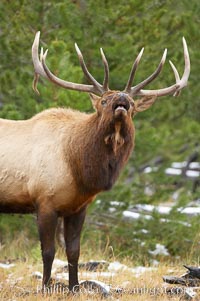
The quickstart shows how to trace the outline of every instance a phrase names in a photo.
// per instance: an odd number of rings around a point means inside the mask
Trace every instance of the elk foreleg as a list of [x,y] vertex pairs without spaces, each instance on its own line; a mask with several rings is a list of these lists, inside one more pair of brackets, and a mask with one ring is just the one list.
[[54,259],[55,253],[55,242],[54,242],[57,223],[57,214],[54,212],[47,212],[38,210],[38,227],[42,253],[43,263],[43,290],[47,285],[48,287],[51,275],[52,264]]
[[80,253],[80,236],[82,228],[85,218],[86,210],[86,206],[85,208],[81,209],[81,211],[73,215],[64,218],[64,235],[66,247],[66,254],[68,259],[69,279],[69,290],[72,291],[77,291],[79,287],[78,278],[78,261]]

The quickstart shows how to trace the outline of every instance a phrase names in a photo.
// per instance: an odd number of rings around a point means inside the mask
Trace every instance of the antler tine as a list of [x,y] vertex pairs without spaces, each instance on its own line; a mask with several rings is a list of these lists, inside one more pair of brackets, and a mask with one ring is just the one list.
[[171,66],[175,76],[176,82],[177,84],[180,80],[180,77],[178,72],[175,66],[170,59],[169,62]]
[[82,54],[77,44],[75,42],[75,47],[79,60],[81,67],[85,76],[86,76],[90,83],[94,85],[97,89],[98,90],[102,93],[105,92],[101,84],[98,83],[95,79],[90,73],[87,68]]
[[158,76],[162,69],[166,59],[167,53],[167,49],[165,49],[161,60],[156,70],[146,79],[137,85],[131,88],[131,92],[130,93],[131,96],[136,95],[139,90],[140,92],[140,90],[151,82]]
[[39,78],[40,75],[46,78],[56,84],[66,89],[68,89],[80,91],[97,94],[98,95],[102,95],[104,91],[102,86],[91,76],[93,85],[78,84],[76,83],[66,81],[61,79],[57,77],[50,71],[45,62],[45,61],[47,54],[47,49],[44,54],[43,51],[43,47],[41,50],[40,57],[40,59],[38,54],[39,46],[40,32],[38,31],[35,36],[35,38],[32,47],[32,58],[35,72],[33,84],[33,88],[38,94],[39,92],[37,89],[37,85]]
[[39,47],[40,31],[38,31],[35,36],[35,38],[32,47],[32,57],[34,68],[35,73],[34,74],[34,78],[32,86],[34,91],[39,94],[39,92],[37,88],[37,86],[39,78],[40,75],[46,78],[47,78],[47,76],[43,69],[41,62],[41,58],[43,55],[43,48],[41,48],[40,59],[38,53]]
[[[169,62],[174,73],[176,81],[176,83],[177,85],[180,80],[180,77],[178,72],[175,66],[172,62],[172,61],[169,60]],[[176,91],[173,96],[179,96],[181,91]]]
[[188,79],[189,78],[190,70],[190,59],[188,50],[186,41],[184,37],[182,39],[184,51],[184,53],[185,67],[182,79],[185,84],[186,87]]
[[80,91],[87,92],[91,92],[97,94],[97,90],[96,87],[90,85],[86,85],[69,82],[61,79],[57,77],[51,72],[47,66],[45,61],[46,59],[47,54],[47,50],[46,50],[42,58],[42,65],[45,72],[49,80],[61,87],[68,89]]
[[182,39],[183,43],[184,53],[185,67],[184,72],[181,80],[176,68],[172,62],[170,60],[170,64],[173,70],[175,75],[177,85],[180,81],[182,81],[183,85],[179,88],[177,90],[173,95],[174,97],[179,96],[182,88],[187,85],[188,78],[190,73],[190,61],[189,54],[186,41],[184,37]]
[[135,93],[134,94],[134,95],[147,96],[165,96],[171,94],[175,95],[173,96],[177,96],[179,95],[181,90],[186,86],[187,86],[188,79],[190,74],[190,59],[186,41],[184,37],[183,38],[184,58],[185,64],[184,71],[181,79],[175,66],[170,61],[170,64],[173,70],[175,76],[176,82],[176,84],[170,86],[162,89],[152,90],[140,90]]
[[100,48],[100,52],[101,52],[102,59],[104,66],[104,70],[105,76],[104,74],[103,89],[106,91],[110,90],[109,89],[109,66],[106,58],[102,48]]
[[136,71],[139,63],[143,54],[144,50],[144,47],[143,47],[135,60],[132,67],[128,81],[126,86],[124,92],[130,93],[132,84],[135,74]]
[[[75,46],[82,69],[85,75],[92,84],[92,85],[79,84],[63,80],[55,76],[48,68],[45,61],[47,54],[47,49],[43,55],[43,48],[41,49],[40,58],[38,54],[40,34],[40,32],[37,32],[32,46],[32,58],[35,72],[33,84],[33,88],[38,94],[37,85],[40,75],[44,77],[58,85],[67,89],[75,90],[80,91],[101,95],[105,92],[109,90],[108,81],[109,83],[109,68],[108,63],[102,49],[100,49],[105,71],[103,86],[95,80],[88,70],[84,61],[83,56],[76,43]],[[131,87],[132,82],[137,68],[143,53],[144,48],[139,53],[132,67],[128,82],[126,86],[124,91],[130,94],[131,98],[136,95],[145,96],[164,96],[169,94],[173,94],[175,96],[179,96],[180,92],[187,84],[190,72],[190,59],[186,41],[183,36],[183,40],[184,56],[185,66],[183,74],[181,79],[176,68],[170,60],[170,64],[175,75],[176,83],[168,87],[162,89],[152,90],[143,90],[142,88],[148,84],[156,78],[161,71],[165,61],[167,53],[167,48],[164,52],[161,60],[156,70],[146,79],[144,81],[133,87]]]
[[43,47],[41,47],[40,56],[40,63],[42,60],[42,58],[44,54]]

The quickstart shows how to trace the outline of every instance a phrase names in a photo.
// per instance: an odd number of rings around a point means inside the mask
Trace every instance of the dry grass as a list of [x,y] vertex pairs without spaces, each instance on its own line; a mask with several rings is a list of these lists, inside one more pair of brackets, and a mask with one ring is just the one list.
[[[82,301],[89,300],[99,300],[105,299],[99,294],[89,294],[85,289],[78,295],[71,295],[66,293],[66,289],[63,291],[60,286],[58,290],[51,293],[53,294],[43,294],[37,290],[41,287],[41,280],[33,279],[32,272],[37,271],[42,271],[42,264],[32,264],[28,261],[26,262],[17,262],[15,266],[9,269],[0,269],[0,300],[4,301],[13,301],[24,300],[28,301],[45,300],[51,301],[56,300],[78,300]],[[170,267],[162,264],[159,268],[153,271],[148,271],[137,278],[130,271],[121,271],[112,277],[104,277],[102,272],[98,271],[96,280],[102,281],[107,284],[111,285],[113,289],[111,296],[107,297],[106,300],[120,300],[124,301],[133,300],[146,300],[144,301],[153,300],[180,300],[180,295],[172,294],[170,295],[166,293],[166,287],[162,280],[162,275],[169,275],[173,269],[173,275],[179,275],[184,271],[180,268]],[[87,277],[84,272],[80,272],[79,278],[84,280],[88,279],[91,280],[91,275],[89,272]],[[123,293],[121,294],[114,291],[115,288],[123,288]],[[131,266],[130,262],[128,266]]]

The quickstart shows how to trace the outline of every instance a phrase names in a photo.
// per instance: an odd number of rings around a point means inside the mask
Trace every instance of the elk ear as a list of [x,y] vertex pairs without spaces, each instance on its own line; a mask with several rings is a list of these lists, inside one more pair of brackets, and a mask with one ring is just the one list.
[[101,97],[98,96],[92,93],[89,93],[90,98],[94,109],[97,110],[97,104]]
[[135,102],[135,111],[137,112],[141,112],[146,110],[151,106],[153,105],[157,97],[158,96],[145,96],[140,99],[136,101]]

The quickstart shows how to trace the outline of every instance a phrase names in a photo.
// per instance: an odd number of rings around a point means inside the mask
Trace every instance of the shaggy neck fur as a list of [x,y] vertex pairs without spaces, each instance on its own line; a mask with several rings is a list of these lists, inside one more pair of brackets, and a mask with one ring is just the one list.
[[102,191],[110,189],[115,182],[118,176],[120,171],[127,161],[133,148],[134,136],[134,127],[131,119],[127,117],[120,120],[108,119],[107,120],[95,113],[87,117],[89,119],[83,123],[82,128],[79,124],[79,132],[76,131],[76,135],[72,137],[70,152],[70,163],[73,175],[80,193],[92,195]]

